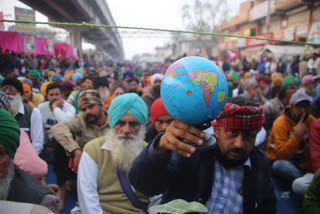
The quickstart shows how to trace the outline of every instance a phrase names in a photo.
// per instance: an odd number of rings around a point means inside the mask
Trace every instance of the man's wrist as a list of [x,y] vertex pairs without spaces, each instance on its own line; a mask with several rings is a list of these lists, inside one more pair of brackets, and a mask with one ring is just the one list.
[[165,150],[160,147],[160,143],[161,139],[165,132],[162,132],[158,134],[155,138],[153,142],[153,147],[156,151],[163,152],[167,150]]
[[76,148],[78,149],[74,149],[72,152],[72,153],[74,156],[78,154],[81,154],[82,152],[80,148]]

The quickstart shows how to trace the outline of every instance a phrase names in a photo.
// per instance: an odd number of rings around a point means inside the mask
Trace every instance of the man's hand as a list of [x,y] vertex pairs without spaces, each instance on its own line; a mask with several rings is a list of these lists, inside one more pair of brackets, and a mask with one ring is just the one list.
[[305,119],[305,115],[306,115],[304,112],[296,126],[293,127],[294,135],[298,136],[299,138],[303,138],[307,133],[308,132],[308,128],[306,124],[306,122],[302,121]]
[[205,135],[202,131],[191,125],[185,124],[176,120],[174,120],[167,129],[165,133],[161,138],[159,144],[156,149],[159,151],[173,151],[186,157],[190,157],[196,150],[196,148],[183,142],[177,138],[182,138],[192,143],[200,146],[203,142],[202,137]]
[[64,103],[64,102],[63,98],[61,98],[57,100],[52,104],[52,109],[54,109],[56,107],[62,108]]
[[72,152],[74,156],[74,165],[72,169],[73,172],[76,173],[77,173],[79,163],[82,153],[81,149],[76,149]]
[[257,90],[257,92],[256,92],[259,99],[262,100],[262,92],[260,87],[258,87]]

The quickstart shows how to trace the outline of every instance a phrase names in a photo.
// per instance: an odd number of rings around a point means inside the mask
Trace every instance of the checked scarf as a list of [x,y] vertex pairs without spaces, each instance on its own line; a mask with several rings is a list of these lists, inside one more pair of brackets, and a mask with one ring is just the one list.
[[235,104],[230,103],[226,103],[226,104],[222,112],[218,115],[216,119],[212,124],[213,127],[220,126],[228,129],[246,131],[255,131],[255,130],[259,131],[261,128],[264,122],[264,113],[263,106],[259,104],[259,106],[239,106]]

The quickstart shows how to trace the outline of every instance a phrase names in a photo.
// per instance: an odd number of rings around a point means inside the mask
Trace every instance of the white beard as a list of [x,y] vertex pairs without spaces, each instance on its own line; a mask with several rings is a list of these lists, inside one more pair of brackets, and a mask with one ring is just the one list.
[[17,93],[15,96],[9,95],[8,96],[9,101],[10,105],[9,112],[14,116],[16,116],[18,114],[20,106],[22,103],[22,98],[20,94],[21,93]]
[[12,161],[11,160],[8,170],[8,174],[4,177],[0,172],[0,200],[6,200],[8,196],[9,191],[11,184],[12,181],[14,176],[14,165]]
[[105,142],[111,151],[111,152],[113,163],[115,167],[120,169],[125,170],[131,167],[132,164],[136,157],[139,155],[143,148],[144,143],[144,139],[146,131],[145,127],[141,126],[137,136],[131,134],[127,135],[123,134],[116,135],[114,131],[114,129],[110,129],[107,134],[108,138],[106,142]]
[[106,101],[109,97],[109,90],[107,89],[99,92],[100,94],[101,99],[102,101]]

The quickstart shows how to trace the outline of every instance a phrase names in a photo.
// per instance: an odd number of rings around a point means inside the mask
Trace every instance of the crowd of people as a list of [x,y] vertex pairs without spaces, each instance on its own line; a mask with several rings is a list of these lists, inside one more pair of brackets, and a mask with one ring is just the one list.
[[[274,178],[292,191],[301,199],[301,210],[305,213],[320,213],[320,56],[316,51],[310,56],[295,57],[284,62],[280,57],[277,61],[267,55],[250,62],[244,57],[225,58],[221,62],[211,58],[224,73],[228,83],[228,100],[223,110],[212,123],[209,133],[216,137],[217,142],[211,150],[199,151],[192,144],[202,146],[204,131],[176,120],[168,113],[161,99],[160,92],[163,73],[173,61],[143,66],[129,61],[118,62],[110,61],[89,66],[86,56],[80,58],[37,56],[27,53],[19,54],[1,50],[0,57],[0,200],[42,205],[54,213],[60,213],[64,208],[64,200],[68,193],[77,192],[80,213],[153,213],[147,209],[152,205],[169,202],[174,199],[202,202],[211,213],[276,213],[276,200],[274,189]],[[48,164],[52,164],[56,179],[56,184],[45,184],[45,178],[48,172]],[[187,145],[182,138],[192,143]]]

